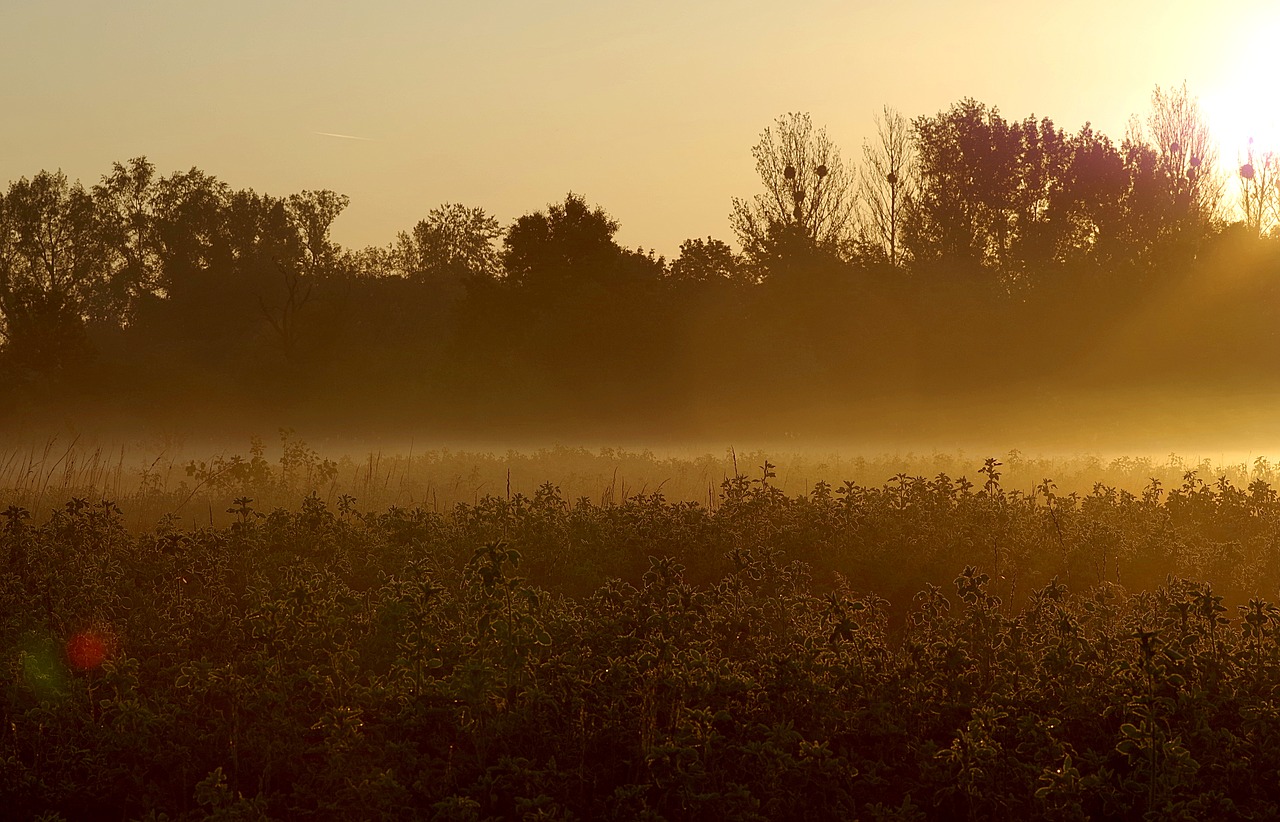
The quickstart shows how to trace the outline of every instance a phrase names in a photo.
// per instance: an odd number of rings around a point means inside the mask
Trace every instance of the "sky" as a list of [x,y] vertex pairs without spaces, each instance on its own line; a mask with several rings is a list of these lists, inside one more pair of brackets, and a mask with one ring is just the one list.
[[457,0],[142,2],[138,0],[0,0],[0,184],[57,168],[91,186],[117,162],[146,155],[162,174],[197,167],[237,187],[280,196],[306,189],[330,189],[349,196],[352,204],[333,226],[333,238],[347,247],[388,244],[443,202],[483,207],[505,225],[575,191],[622,222],[618,242],[672,256],[687,237],[733,238],[728,219],[734,197],[750,197],[760,189],[750,152],[762,130],[788,111],[808,112],[852,161],[885,104],[911,117],[939,113],[966,96],[997,108],[1005,118],[1048,117],[1070,132],[1087,123],[1119,142],[1132,115],[1146,115],[1154,86],[1186,86],[1199,100],[1230,164],[1250,135],[1268,143],[1280,111],[1280,5],[1260,2],[953,0],[734,2],[727,0]]

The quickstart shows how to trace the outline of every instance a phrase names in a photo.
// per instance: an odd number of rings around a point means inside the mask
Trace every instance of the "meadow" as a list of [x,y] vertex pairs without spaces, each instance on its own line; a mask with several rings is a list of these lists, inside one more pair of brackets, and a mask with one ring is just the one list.
[[[17,819],[590,819],[1271,818],[1280,812],[1280,707],[1273,689],[1280,671],[1280,503],[1269,462],[1222,467],[1142,460],[984,458],[926,475],[909,473],[927,458],[778,463],[759,453],[688,459],[612,450],[550,449],[529,454],[434,451],[358,459],[327,458],[287,431],[274,449],[254,441],[246,454],[152,463],[135,474],[115,451],[29,450],[8,456],[0,531],[0,663],[4,670],[0,792]],[[1071,491],[1090,471],[1134,488],[1102,481]],[[1030,478],[1056,465],[1065,479]]]
[[[770,462],[770,486],[788,495],[808,494],[817,483],[876,485],[895,477],[972,476],[992,453],[869,447],[835,441],[829,445],[748,438],[745,446],[676,443],[663,449],[617,445],[591,448],[538,442],[516,448],[466,441],[420,444],[407,437],[368,442],[339,437],[305,438],[292,428],[281,428],[270,434],[202,441],[173,437],[138,439],[106,435],[55,434],[0,443],[0,504],[24,507],[39,520],[72,498],[117,503],[130,530],[146,530],[170,515],[194,528],[232,522],[227,507],[235,497],[253,497],[259,510],[294,507],[311,493],[333,508],[343,496],[353,497],[362,510],[375,511],[397,506],[447,511],[459,503],[478,504],[483,497],[531,496],[543,483],[553,483],[565,499],[609,505],[635,495],[658,493],[671,502],[696,502],[714,511],[726,479],[760,472],[765,462]],[[1096,483],[1137,494],[1154,479],[1166,488],[1181,483],[1189,470],[1202,479],[1225,478],[1242,488],[1256,479],[1277,482],[1280,469],[1262,455],[1128,456],[1072,451],[1030,455],[1014,450],[998,454],[1004,487],[1029,494],[1049,477],[1061,494],[1091,492]]]
[[[1187,87],[1160,87],[1113,139],[1125,83],[1214,50],[1179,46],[1169,66],[1135,37],[1180,44],[1162,24],[1195,19],[1199,46],[1231,33],[1232,55],[1211,74],[1242,79],[1233,106],[1258,112],[1257,64],[1238,63],[1240,21],[1166,13],[1155,22],[1078,11],[1031,16],[1092,45],[1073,65],[1073,45],[1002,19],[998,49],[937,9],[842,26],[831,8],[787,15],[816,36],[788,37],[773,15],[726,9],[646,22],[585,15],[460,14],[432,16],[362,11],[326,43],[324,15],[265,12],[250,22],[111,15],[25,22],[73,51],[64,68],[105,47],[92,72],[50,72],[17,49],[15,123],[53,125],[60,135],[0,156],[9,180],[0,195],[0,815],[45,820],[283,820],[1280,819],[1280,469],[1255,451],[1280,452],[1275,306],[1280,304],[1280,153],[1213,136],[1228,121]],[[965,97],[933,113],[884,108],[855,158],[836,145],[868,88],[921,101],[895,81],[955,75],[987,54],[997,75],[1025,83],[1041,62],[1073,84],[1062,126],[1050,117],[1052,82],[1032,114]],[[722,204],[663,238],[655,228],[709,195]],[[866,30],[892,49],[899,70],[839,38]],[[176,170],[137,154],[82,180],[74,175],[133,142]],[[764,129],[735,156],[713,125]],[[798,109],[806,101],[837,107],[833,131]],[[351,218],[385,234],[347,246]],[[1022,106],[1029,97],[983,80],[976,86]],[[1267,15],[1257,10],[1246,28],[1261,44]],[[610,209],[569,184],[617,199]],[[676,67],[680,89],[652,79]],[[111,441],[111,430],[160,438]]]

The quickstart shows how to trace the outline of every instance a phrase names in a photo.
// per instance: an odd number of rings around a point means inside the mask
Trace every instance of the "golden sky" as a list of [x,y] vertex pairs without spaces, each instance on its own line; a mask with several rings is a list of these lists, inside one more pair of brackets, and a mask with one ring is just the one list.
[[1046,115],[1071,132],[1087,121],[1119,141],[1130,115],[1145,113],[1153,87],[1187,84],[1218,130],[1228,162],[1250,133],[1264,134],[1280,111],[1280,5],[1264,2],[933,0],[730,2],[726,0],[461,0],[140,2],[135,0],[0,0],[0,183],[57,167],[91,185],[117,161],[145,154],[163,174],[196,166],[236,186],[277,195],[325,187],[351,196],[351,205],[333,229],[344,246],[384,245],[444,201],[483,207],[504,223],[575,191],[608,209],[623,225],[618,240],[672,255],[686,237],[732,238],[727,219],[733,198],[757,192],[751,148],[761,130],[787,111],[807,111],[854,160],[882,104],[913,116],[936,113],[967,95],[998,108],[1007,119]]

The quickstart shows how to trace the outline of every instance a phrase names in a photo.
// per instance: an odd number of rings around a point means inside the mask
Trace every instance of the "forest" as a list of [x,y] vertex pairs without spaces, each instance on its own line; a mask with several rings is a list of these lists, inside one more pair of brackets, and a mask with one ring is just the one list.
[[858,160],[847,159],[807,114],[779,116],[752,150],[762,189],[730,203],[735,245],[710,236],[686,239],[673,260],[614,241],[620,222],[604,208],[573,192],[505,225],[477,205],[440,204],[384,247],[341,248],[329,232],[349,200],[338,192],[309,190],[281,196],[234,189],[198,168],[163,175],[143,157],[117,164],[90,187],[49,170],[10,183],[0,203],[0,413],[17,426],[59,408],[91,409],[94,419],[212,427],[229,417],[328,430],[429,428],[442,434],[634,436],[848,430],[860,418],[955,401],[981,415],[1022,397],[1050,407],[1075,394],[1144,389],[1175,402],[1179,390],[1214,396],[1273,392],[1277,194],[1275,157],[1252,150],[1228,173],[1193,97],[1184,88],[1154,92],[1150,113],[1135,118],[1119,143],[1086,125],[1068,134],[1047,118],[1006,119],[997,109],[971,99],[911,120],[888,107]]

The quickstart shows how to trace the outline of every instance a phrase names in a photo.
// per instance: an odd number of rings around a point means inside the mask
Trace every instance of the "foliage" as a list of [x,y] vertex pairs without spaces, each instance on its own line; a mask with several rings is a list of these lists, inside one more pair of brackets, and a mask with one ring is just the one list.
[[864,141],[862,148],[863,162],[858,171],[859,243],[861,255],[874,259],[883,259],[893,268],[904,261],[899,249],[906,213],[913,207],[917,192],[915,144],[910,123],[902,113],[886,106],[876,120],[876,142]]
[[688,283],[724,282],[742,285],[751,284],[754,279],[745,260],[734,252],[730,246],[722,241],[709,237],[705,239],[688,239],[681,244],[679,256],[672,262],[670,276],[673,281]]
[[1090,495],[1058,495],[1048,480],[1032,496],[1005,489],[999,460],[984,463],[981,483],[902,476],[880,487],[822,485],[793,498],[775,488],[775,465],[724,482],[715,510],[643,494],[608,505],[567,501],[549,484],[530,497],[489,497],[443,514],[405,507],[363,514],[349,498],[335,511],[310,496],[295,510],[258,511],[241,498],[233,525],[181,531],[173,522],[130,535],[116,506],[71,500],[41,525],[16,506],[0,515],[0,661],[6,685],[0,697],[0,795],[17,818],[464,818],[770,819],[799,814],[816,818],[1270,818],[1280,812],[1275,686],[1280,673],[1280,611],[1252,591],[1276,589],[1280,570],[1272,560],[1280,503],[1264,481],[1245,489],[1188,476],[1180,487],[1130,496],[1099,485]]
[[405,275],[412,279],[445,281],[481,277],[497,277],[501,271],[501,262],[496,242],[502,234],[497,220],[480,208],[471,208],[455,202],[431,210],[426,218],[418,222],[411,232],[400,232],[396,248]]
[[765,191],[749,200],[734,199],[730,222],[746,255],[758,264],[769,256],[771,246],[779,235],[791,235],[825,252],[840,255],[848,251],[854,235],[855,221],[855,176],[845,167],[839,150],[827,135],[824,127],[815,129],[809,114],[793,112],[779,118],[763,132],[752,150],[757,172]]
[[502,257],[506,276],[514,284],[530,288],[551,288],[573,285],[572,279],[575,275],[580,278],[608,276],[624,252],[613,239],[621,225],[602,208],[589,206],[584,198],[571,192],[562,203],[551,203],[546,210],[520,217],[506,232]]
[[423,427],[481,440],[517,426],[533,439],[724,435],[775,438],[784,431],[843,436],[852,417],[880,414],[907,431],[941,415],[922,405],[996,397],[1058,409],[1056,398],[1131,388],[1212,396],[1262,395],[1277,388],[1269,359],[1280,250],[1272,234],[1272,164],[1264,152],[1239,157],[1243,223],[1230,224],[1202,115],[1186,88],[1155,92],[1150,110],[1118,143],[1087,125],[1068,134],[1047,117],[1006,118],[997,107],[970,99],[913,120],[885,108],[878,135],[855,168],[807,114],[791,113],[772,122],[753,149],[763,193],[735,201],[732,221],[741,249],[709,237],[684,241],[674,261],[617,243],[620,221],[574,192],[502,226],[481,207],[441,204],[386,246],[344,250],[330,235],[349,200],[335,191],[307,190],[281,196],[234,188],[197,168],[162,176],[144,156],[116,164],[91,188],[48,170],[11,183],[0,201],[0,416],[15,430],[73,404],[105,427],[209,428],[228,419],[247,419],[257,428],[322,421],[332,428]]

